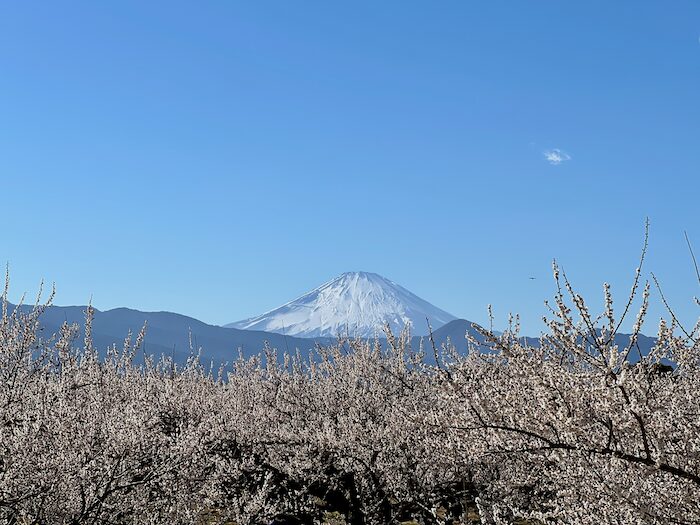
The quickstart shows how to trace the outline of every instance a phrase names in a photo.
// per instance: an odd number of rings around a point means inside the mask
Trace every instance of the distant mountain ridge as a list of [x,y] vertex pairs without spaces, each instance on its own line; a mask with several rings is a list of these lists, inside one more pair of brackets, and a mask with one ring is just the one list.
[[[297,349],[304,351],[312,349],[316,343],[329,344],[331,340],[319,339],[301,339],[278,334],[249,330],[245,331],[208,324],[188,316],[169,312],[147,312],[126,308],[117,308],[106,311],[95,310],[92,326],[92,333],[95,347],[102,355],[110,345],[116,344],[120,348],[130,329],[134,337],[146,322],[147,327],[143,351],[148,354],[173,356],[177,362],[184,362],[190,354],[190,333],[195,352],[200,348],[203,361],[213,361],[217,364],[237,359],[240,351],[247,357],[257,354],[268,344],[281,352],[287,350],[293,351]],[[58,333],[63,322],[76,323],[84,330],[86,306],[50,306],[41,316],[40,321],[43,337],[48,338],[51,334]],[[75,344],[82,345],[82,333]],[[29,310],[30,306],[23,306],[21,310]],[[10,312],[14,309],[15,305],[9,305]]]
[[[190,354],[189,342],[191,333],[195,351],[201,347],[202,361],[206,363],[212,362],[216,365],[238,359],[239,349],[246,358],[258,354],[267,344],[280,352],[300,350],[304,354],[318,345],[330,345],[336,342],[336,338],[302,338],[261,331],[246,330],[210,325],[191,317],[169,312],[146,312],[125,308],[117,308],[112,310],[102,311],[96,310],[92,326],[94,345],[103,356],[108,347],[115,344],[120,348],[128,332],[137,333],[146,321],[147,329],[143,351],[147,354],[173,356],[176,362],[183,363]],[[47,338],[59,331],[63,322],[75,323],[84,328],[86,306],[51,306],[41,315],[40,322],[43,337]],[[483,340],[468,320],[456,319],[434,330],[433,337],[438,347],[449,341],[462,354],[468,349],[465,335],[468,330],[479,341]],[[433,358],[430,343],[426,336],[412,336],[411,343],[415,351],[422,342],[429,361]],[[647,353],[656,339],[641,335],[638,342],[643,353]],[[621,345],[627,344],[630,336],[619,333],[614,342]],[[538,344],[537,339],[527,337],[527,343]],[[82,333],[74,344],[82,345]],[[25,311],[31,307],[23,306],[21,310]],[[9,305],[10,312],[14,309],[15,305]]]
[[[218,364],[235,360],[241,351],[245,357],[258,354],[267,345],[281,352],[299,350],[304,354],[319,344],[325,346],[336,343],[338,335],[368,339],[385,339],[384,327],[387,323],[393,333],[397,334],[407,326],[411,326],[411,344],[416,351],[422,342],[428,358],[432,358],[426,320],[431,324],[434,342],[438,347],[449,341],[461,354],[467,351],[466,333],[473,335],[478,342],[484,340],[470,321],[458,318],[434,306],[392,281],[374,273],[364,272],[347,272],[288,303],[262,315],[222,327],[208,324],[191,317],[170,312],[147,312],[126,308],[117,308],[105,311],[95,310],[92,328],[94,346],[103,354],[111,345],[121,346],[129,331],[135,334],[147,323],[143,354],[172,356],[178,362],[184,362],[191,353],[190,336],[194,351],[200,351],[203,361]],[[42,337],[46,338],[59,331],[63,322],[76,323],[84,330],[86,306],[49,306],[40,318]],[[638,342],[643,354],[654,344],[655,339],[641,335]],[[619,333],[614,341],[621,346],[628,344],[629,335]],[[538,345],[538,338],[525,338],[529,344]],[[32,307],[24,305],[20,308],[25,312]],[[82,344],[82,334],[75,343]]]
[[[474,337],[477,342],[482,343],[484,339],[473,326],[472,322],[462,319],[457,319],[449,323],[434,331],[433,336],[437,346],[449,341],[456,348],[458,352],[463,353],[467,351],[466,333],[468,332]],[[646,354],[653,346],[657,339],[640,333],[637,339],[637,344],[642,354]],[[630,334],[618,333],[612,341],[621,348],[625,348],[629,344]],[[526,342],[529,346],[540,346],[540,341],[539,337],[523,336],[519,339]],[[631,355],[631,360],[635,362],[637,354],[634,351]],[[415,337],[412,343],[414,346],[418,344]],[[600,335],[600,330],[595,331]]]
[[428,335],[427,321],[436,329],[458,318],[433,305],[394,282],[375,273],[358,271],[344,273],[309,292],[279,307],[254,317],[225,325],[227,327],[247,330],[252,329],[285,334],[298,337],[334,337],[340,334],[348,334],[352,337],[373,337],[382,335],[383,327],[388,324],[393,332],[398,332],[410,325],[413,335]]

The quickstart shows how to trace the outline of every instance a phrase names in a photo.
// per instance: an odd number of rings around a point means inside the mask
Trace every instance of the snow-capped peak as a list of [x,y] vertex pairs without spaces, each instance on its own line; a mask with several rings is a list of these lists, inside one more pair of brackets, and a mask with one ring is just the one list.
[[431,325],[435,329],[457,318],[413,294],[394,282],[375,273],[357,271],[344,273],[296,299],[262,315],[227,325],[234,328],[282,333],[299,337],[332,337],[347,333],[351,336],[368,337],[382,334],[383,327],[387,322],[396,334],[409,324],[414,335],[426,335],[428,331],[426,318],[430,320]]

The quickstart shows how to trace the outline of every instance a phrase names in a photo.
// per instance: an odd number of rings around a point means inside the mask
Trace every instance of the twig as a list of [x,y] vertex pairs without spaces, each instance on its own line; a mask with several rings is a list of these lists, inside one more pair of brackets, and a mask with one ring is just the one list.
[[677,318],[674,313],[666,299],[664,295],[659,282],[654,273],[652,271],[651,275],[655,283],[658,290],[663,303],[675,323],[682,331],[686,335],[688,339],[694,343],[697,342],[694,337],[689,334]]
[[647,216],[645,223],[645,232],[644,243],[638,267],[636,273],[635,278],[629,298],[629,299],[622,315],[618,322],[614,332],[610,336],[608,343],[611,342],[614,335],[620,328],[631,306],[637,291],[642,268],[648,247],[649,231],[649,220]]
[[693,262],[696,274],[699,283],[700,285],[700,270],[696,259],[688,236],[686,231],[684,231],[684,235],[691,255]]

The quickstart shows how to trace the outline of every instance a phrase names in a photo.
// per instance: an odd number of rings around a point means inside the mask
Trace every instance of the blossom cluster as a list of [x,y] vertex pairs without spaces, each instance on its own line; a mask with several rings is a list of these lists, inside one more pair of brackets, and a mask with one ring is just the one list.
[[195,353],[185,365],[141,354],[144,331],[102,354],[91,344],[91,309],[81,341],[78,326],[64,325],[59,333],[46,338],[41,330],[42,304],[27,313],[4,306],[0,323],[0,522],[36,524],[149,524],[372,523],[581,523],[700,523],[700,329],[680,333],[675,322],[661,322],[655,347],[644,356],[634,352],[649,298],[647,286],[629,344],[620,347],[610,291],[605,286],[606,310],[595,319],[564,277],[547,321],[548,331],[535,346],[518,336],[517,319],[503,334],[481,329],[482,337],[470,339],[469,353],[459,355],[452,345],[412,347],[409,333],[391,334],[380,340],[343,339],[309,353],[279,353],[271,347],[218,368],[204,366]]

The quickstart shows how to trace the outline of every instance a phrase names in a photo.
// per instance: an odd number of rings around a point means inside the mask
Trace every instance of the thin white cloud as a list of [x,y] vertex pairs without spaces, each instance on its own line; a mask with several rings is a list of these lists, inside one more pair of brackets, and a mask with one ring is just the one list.
[[564,151],[556,148],[552,149],[543,151],[543,155],[548,162],[553,165],[558,165],[566,161],[571,160],[571,156]]

